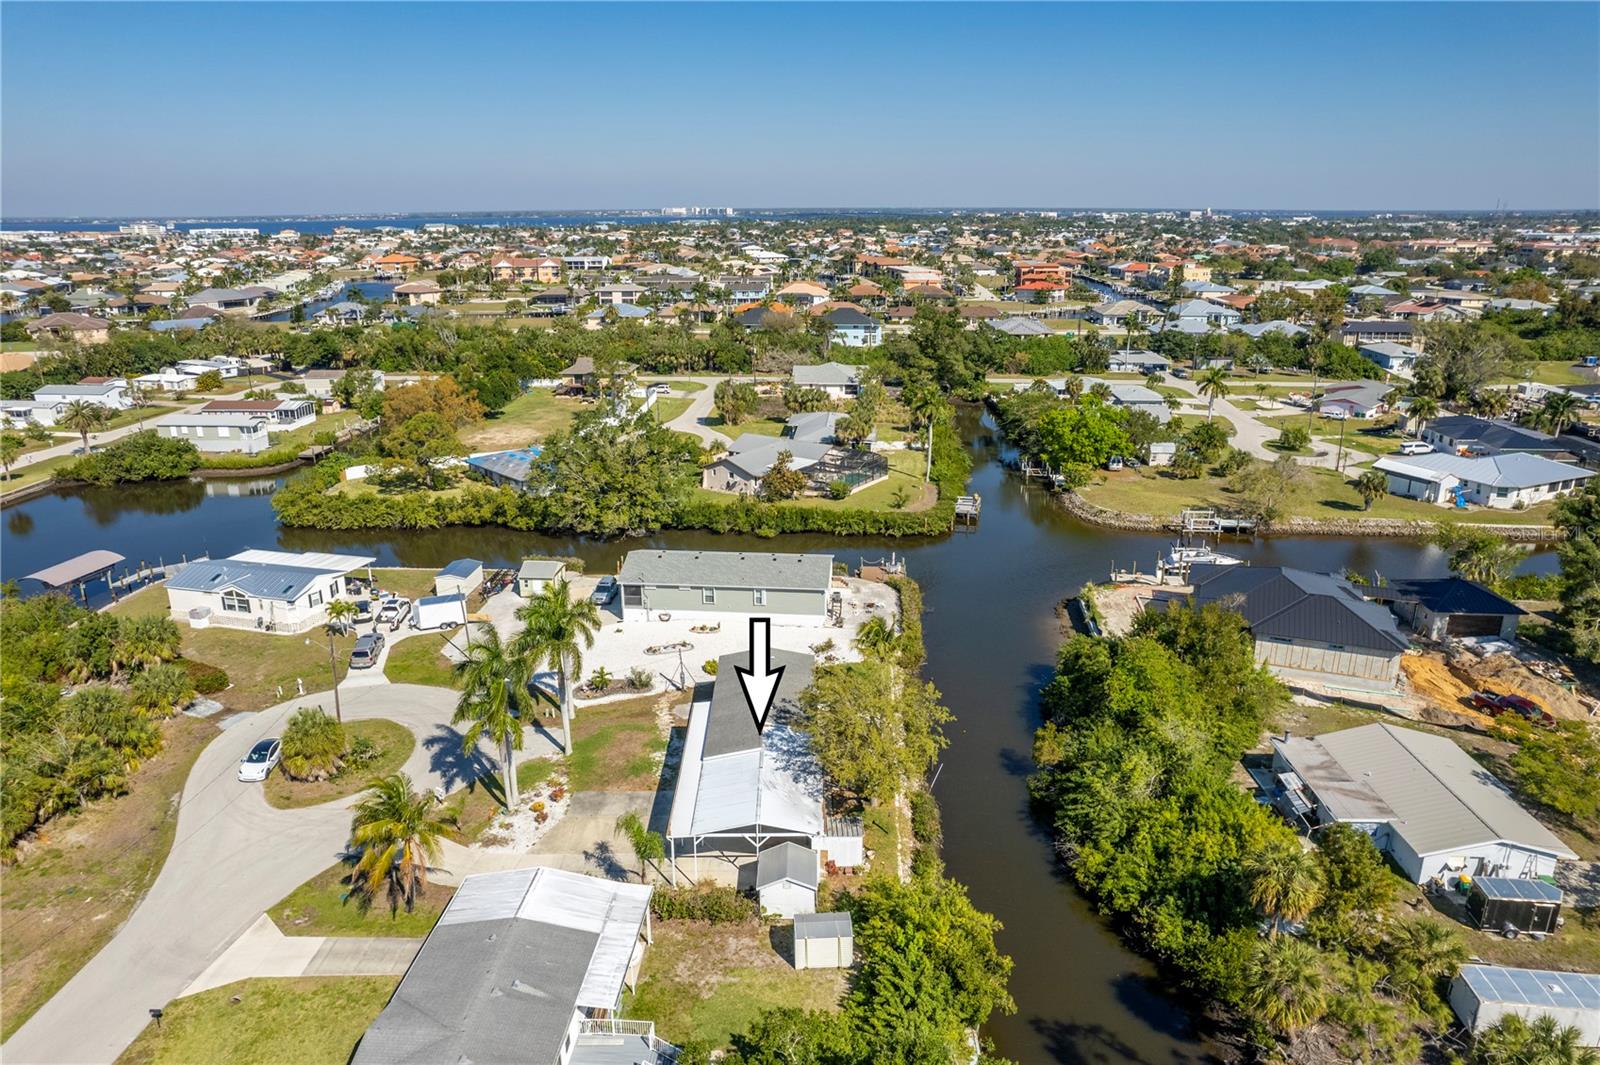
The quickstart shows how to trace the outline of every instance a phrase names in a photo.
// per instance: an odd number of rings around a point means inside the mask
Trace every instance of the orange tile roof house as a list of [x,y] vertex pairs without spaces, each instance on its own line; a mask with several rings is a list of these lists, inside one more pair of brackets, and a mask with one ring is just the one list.
[[560,281],[561,260],[547,257],[531,258],[505,255],[494,258],[490,263],[491,277],[497,282],[532,282],[542,284],[554,284]]
[[46,315],[26,324],[25,329],[34,337],[45,334],[65,339],[69,338],[84,344],[99,344],[109,339],[110,325],[105,321],[88,315],[72,312],[62,312]]
[[392,253],[381,256],[373,257],[363,260],[374,272],[378,276],[406,276],[421,265],[421,260],[414,256],[401,253]]

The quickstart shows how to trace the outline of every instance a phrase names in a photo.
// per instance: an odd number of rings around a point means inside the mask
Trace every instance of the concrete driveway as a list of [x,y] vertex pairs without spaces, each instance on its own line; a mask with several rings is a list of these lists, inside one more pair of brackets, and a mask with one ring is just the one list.
[[[327,693],[297,699],[236,721],[200,753],[184,789],[173,848],[153,887],[116,936],[0,1048],[6,1065],[112,1063],[149,1021],[148,1011],[178,996],[274,903],[340,858],[347,840],[353,797],[310,808],[280,811],[267,805],[260,786],[237,781],[236,764],[258,739],[279,734],[291,711],[307,704],[332,708]],[[449,690],[404,684],[342,689],[345,719],[387,718],[413,729],[419,744],[404,767],[418,787],[453,790],[499,766],[491,751],[483,748],[463,756],[459,732],[448,725],[456,695]]]

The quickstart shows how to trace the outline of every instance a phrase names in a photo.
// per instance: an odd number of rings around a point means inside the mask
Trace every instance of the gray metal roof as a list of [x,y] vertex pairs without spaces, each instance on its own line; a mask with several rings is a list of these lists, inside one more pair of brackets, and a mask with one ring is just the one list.
[[1600,974],[1525,969],[1476,964],[1468,964],[1461,967],[1459,976],[1481,1002],[1563,1009],[1600,1010]]
[[468,558],[453,561],[438,571],[435,576],[465,578],[470,577],[482,569],[483,563],[477,560]]
[[818,886],[820,861],[817,852],[793,842],[785,842],[760,851],[757,861],[756,885],[758,889],[786,881],[814,889]]
[[216,560],[197,560],[186,565],[167,581],[167,588],[186,591],[217,592],[230,588],[256,598],[290,602],[300,597],[318,580],[345,571],[226,559]]
[[723,460],[751,477],[763,477],[776,463],[781,453],[788,452],[790,456],[790,468],[797,471],[806,469],[820,461],[834,449],[834,445],[818,441],[783,437],[770,437],[751,433],[734,440]]
[[1393,615],[1386,608],[1364,599],[1349,582],[1332,576],[1285,567],[1201,565],[1192,567],[1193,599],[1200,605],[1239,595],[1243,597],[1237,609],[1256,637],[1291,639],[1396,653],[1409,648],[1409,640],[1399,632]]
[[[743,751],[760,749],[762,744],[735,668],[751,666],[748,652],[735,652],[720,657],[712,694],[702,757],[708,758]],[[772,648],[769,653],[770,665],[785,669],[774,697],[769,721],[789,720],[799,711],[798,696],[812,681],[814,658],[809,654]]]
[[1538,487],[1570,480],[1585,480],[1594,476],[1594,472],[1539,456],[1518,451],[1480,457],[1466,457],[1442,453],[1433,453],[1402,457],[1386,456],[1374,462],[1374,468],[1421,480],[1438,481],[1450,477],[1491,487],[1525,488]]
[[387,1006],[363,1035],[351,1065],[419,1065],[513,1063],[556,1060],[571,1020],[587,961],[599,938],[595,932],[510,917],[434,928]]
[[1472,886],[1488,898],[1553,903],[1560,903],[1564,897],[1561,888],[1543,880],[1524,878],[1478,877],[1472,880]]
[[802,386],[841,386],[859,383],[862,367],[834,362],[812,365],[795,365],[792,370],[792,376],[795,383]]
[[794,936],[797,941],[804,940],[853,937],[853,926],[850,914],[844,910],[830,912],[796,915],[794,919]]
[[[1361,784],[1393,815],[1386,820],[1420,857],[1502,840],[1572,861],[1578,857],[1513,799],[1504,786],[1450,739],[1384,723],[1377,723],[1318,736],[1273,743],[1321,800],[1324,786],[1336,795],[1351,782]],[[1355,816],[1348,819],[1384,819]]]
[[518,572],[519,578],[532,579],[552,579],[559,576],[566,569],[566,563],[560,561],[539,559],[525,559],[521,562]]
[[125,557],[115,552],[98,548],[27,575],[22,579],[38,581],[50,587],[62,587],[101,573],[117,563],[125,561]]
[[621,583],[664,586],[765,589],[770,590],[827,590],[831,583],[833,556],[824,554],[795,554],[668,550],[633,550],[627,554],[618,578]]

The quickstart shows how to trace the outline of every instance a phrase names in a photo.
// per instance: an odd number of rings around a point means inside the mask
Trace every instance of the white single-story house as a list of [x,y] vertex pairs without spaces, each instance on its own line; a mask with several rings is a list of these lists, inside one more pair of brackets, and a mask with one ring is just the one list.
[[1107,372],[1122,373],[1137,373],[1144,374],[1169,372],[1171,368],[1170,360],[1154,352],[1142,350],[1113,351],[1108,357]]
[[698,880],[700,863],[708,859],[730,863],[759,879],[759,869],[749,870],[767,848],[787,841],[849,869],[864,863],[862,821],[828,816],[825,806],[824,774],[811,749],[809,736],[791,726],[799,712],[798,696],[812,682],[814,658],[809,654],[772,648],[769,665],[782,668],[765,727],[757,730],[736,671],[750,665],[747,651],[720,656],[710,696],[693,703],[666,832],[674,876],[683,858],[690,858],[689,874]]
[[1408,456],[1381,456],[1372,467],[1387,474],[1390,494],[1448,507],[1475,504],[1502,510],[1533,505],[1583,487],[1595,472],[1518,451],[1479,457],[1437,453]]
[[1389,372],[1409,377],[1422,353],[1414,347],[1389,341],[1376,341],[1358,345],[1358,353]]
[[1511,1014],[1531,1023],[1544,1016],[1552,1017],[1560,1027],[1577,1029],[1579,1047],[1600,1047],[1600,973],[1524,969],[1482,964],[1463,964],[1452,982],[1447,999],[1463,1026],[1476,1035]]
[[209,414],[213,413],[242,414],[264,418],[273,431],[285,432],[294,430],[310,424],[316,420],[317,403],[305,396],[272,400],[216,400],[206,403],[200,411]]
[[197,377],[213,371],[225,380],[239,376],[244,368],[243,361],[231,357],[223,356],[215,358],[200,358],[179,360],[174,367],[177,371]]
[[64,413],[68,401],[61,399],[50,399],[42,400],[36,399],[0,400],[0,422],[9,427],[22,428],[31,423],[40,426],[54,426]]
[[1339,821],[1369,833],[1380,850],[1391,857],[1410,880],[1421,885],[1438,878],[1449,881],[1460,875],[1535,878],[1553,875],[1557,862],[1577,860],[1577,855],[1514,800],[1508,790],[1451,739],[1387,723],[1376,723],[1311,737],[1274,737],[1272,770],[1277,784],[1275,802],[1284,813],[1311,829]]
[[327,622],[326,605],[336,598],[347,598],[345,576],[356,570],[371,567],[374,557],[312,552],[286,552],[250,549],[221,560],[202,559],[188,563],[166,580],[171,616],[198,629],[214,625],[296,634]]
[[761,850],[757,856],[755,885],[762,913],[788,918],[815,912],[816,894],[820,879],[821,866],[819,855],[808,847],[792,841],[785,841]]
[[853,922],[848,911],[832,911],[821,913],[799,914],[794,919],[794,964],[796,969],[849,968],[853,962]]
[[[306,371],[300,380],[308,395],[318,399],[328,399],[332,398],[336,384],[345,377],[347,370],[314,369]],[[378,370],[370,370],[374,391],[382,391],[385,387],[385,374]]]
[[1147,451],[1147,463],[1152,466],[1169,466],[1174,462],[1177,451],[1177,444],[1173,442],[1157,441],[1149,444]]
[[618,575],[623,619],[630,622],[650,621],[662,614],[694,620],[727,621],[753,616],[770,617],[775,625],[823,626],[828,618],[834,557],[824,554],[795,554],[670,550],[630,550]]
[[434,591],[436,596],[460,595],[468,598],[482,586],[484,579],[484,567],[480,561],[473,559],[460,559],[451,562],[437,573],[434,580]]
[[1389,409],[1386,398],[1392,391],[1391,387],[1379,382],[1367,381],[1331,385],[1325,389],[1319,403],[1319,409],[1324,412],[1341,411],[1349,418],[1370,419],[1383,415]]
[[537,1062],[558,1065],[664,1065],[677,1059],[677,1049],[657,1039],[652,1022],[620,1020],[623,988],[635,988],[644,953],[651,938],[650,885],[633,884],[546,867],[530,867],[466,876],[414,957],[389,1002],[362,1036],[350,1065],[427,1065],[431,1063]]
[[798,387],[819,389],[835,400],[854,397],[859,391],[862,367],[834,362],[811,365],[797,365],[792,368],[792,381]]
[[163,367],[157,372],[138,376],[135,380],[145,389],[169,392],[180,392],[194,389],[198,381],[198,375],[172,367]]
[[155,432],[164,437],[187,440],[203,453],[238,453],[250,455],[258,454],[270,448],[270,425],[266,417],[256,414],[196,411],[176,413],[157,419],[154,424]]
[[531,598],[543,591],[546,586],[562,578],[566,572],[566,563],[554,560],[529,558],[522,561],[516,577],[516,589],[519,596],[525,599]]
[[126,410],[133,405],[127,394],[128,384],[124,379],[113,379],[93,384],[74,384],[46,385],[34,391],[33,397],[36,402],[50,404],[55,403],[68,404],[79,401],[104,407],[111,410]]

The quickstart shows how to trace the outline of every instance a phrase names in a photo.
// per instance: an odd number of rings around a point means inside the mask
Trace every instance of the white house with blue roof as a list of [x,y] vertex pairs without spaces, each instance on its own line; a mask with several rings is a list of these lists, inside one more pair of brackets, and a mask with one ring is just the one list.
[[203,559],[188,563],[166,581],[171,616],[197,629],[214,626],[254,629],[290,635],[306,631],[327,622],[327,605],[336,599],[351,598],[345,577],[356,570],[369,569],[376,558],[318,552],[287,552],[251,549],[224,559]]

